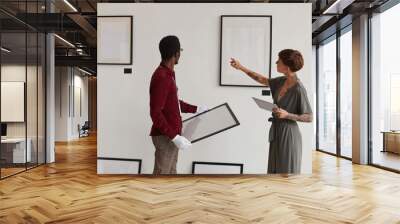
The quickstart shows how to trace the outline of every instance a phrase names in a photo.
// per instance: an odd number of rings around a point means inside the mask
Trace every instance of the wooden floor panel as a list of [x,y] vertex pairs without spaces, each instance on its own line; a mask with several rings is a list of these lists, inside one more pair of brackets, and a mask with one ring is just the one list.
[[94,136],[74,142],[57,144],[56,151],[57,163],[40,167],[0,181],[0,223],[155,223],[332,223],[400,223],[400,175],[368,166],[354,165],[348,161],[317,152],[313,155],[313,175],[283,176],[279,175],[265,176],[221,177],[165,177],[101,176],[96,175],[96,140]]

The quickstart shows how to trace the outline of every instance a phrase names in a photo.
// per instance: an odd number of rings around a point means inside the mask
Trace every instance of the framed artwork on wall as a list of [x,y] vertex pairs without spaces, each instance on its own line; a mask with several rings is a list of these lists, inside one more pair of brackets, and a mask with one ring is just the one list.
[[101,65],[132,65],[132,53],[133,25],[133,16],[98,16],[97,20],[98,44],[97,53],[97,63]]
[[264,15],[221,15],[220,44],[220,86],[258,87],[266,87],[256,82],[239,71],[231,67],[229,59],[234,58],[240,61],[244,65],[249,68],[268,77],[271,77],[271,62],[272,40],[272,16]]

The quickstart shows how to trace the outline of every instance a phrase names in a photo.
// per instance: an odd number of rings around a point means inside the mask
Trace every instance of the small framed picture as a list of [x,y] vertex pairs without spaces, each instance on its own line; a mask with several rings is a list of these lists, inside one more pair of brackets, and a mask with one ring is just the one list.
[[229,63],[232,57],[239,60],[242,64],[251,69],[268,77],[271,77],[271,61],[272,39],[272,16],[264,15],[221,15],[220,46],[220,86],[260,87],[266,88],[242,73],[242,72],[235,69]]
[[133,16],[98,16],[97,22],[98,42],[97,60],[98,64],[107,65],[132,65],[132,53],[133,25]]

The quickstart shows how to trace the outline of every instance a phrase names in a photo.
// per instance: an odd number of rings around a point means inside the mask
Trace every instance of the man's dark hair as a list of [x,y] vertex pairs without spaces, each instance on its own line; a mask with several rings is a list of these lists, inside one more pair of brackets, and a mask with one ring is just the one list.
[[179,39],[175,36],[167,36],[163,38],[162,38],[159,44],[159,48],[161,55],[162,60],[167,60],[173,57],[176,53],[180,52],[180,44]]

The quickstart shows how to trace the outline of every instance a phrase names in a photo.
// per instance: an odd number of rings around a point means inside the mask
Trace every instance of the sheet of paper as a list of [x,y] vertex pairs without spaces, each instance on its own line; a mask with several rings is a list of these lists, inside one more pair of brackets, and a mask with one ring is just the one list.
[[276,105],[267,101],[262,100],[254,97],[252,97],[256,104],[262,109],[267,110],[272,112],[273,108],[277,107]]

